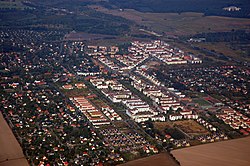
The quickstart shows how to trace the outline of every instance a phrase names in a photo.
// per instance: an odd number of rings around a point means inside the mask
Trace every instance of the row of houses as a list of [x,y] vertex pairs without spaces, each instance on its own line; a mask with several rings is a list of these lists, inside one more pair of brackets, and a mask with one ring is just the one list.
[[213,133],[213,134],[198,136],[197,139],[198,140],[202,143],[214,142],[216,141],[227,140],[228,138],[227,136],[222,133]]
[[110,54],[117,54],[115,53],[119,52],[119,48],[116,46],[107,47],[105,46],[98,46],[91,45],[87,46],[87,54],[91,56],[101,55]]
[[133,53],[150,55],[155,57],[160,60],[169,65],[180,64],[185,64],[189,63],[193,64],[198,63],[202,63],[202,60],[195,56],[191,54],[188,54],[181,50],[175,47],[173,47],[168,44],[164,42],[159,40],[154,40],[156,41],[144,42],[140,42],[138,41],[132,42],[132,46],[129,49],[130,52]]
[[165,121],[165,117],[164,116],[159,114],[159,112],[150,107],[147,103],[143,101],[129,90],[121,84],[116,80],[107,80],[103,78],[92,78],[94,79],[90,79],[90,81],[96,88],[100,89],[103,94],[113,102],[116,103],[121,103],[125,105],[127,109],[126,110],[127,115],[137,122],[139,122],[146,121],[150,119],[154,121]]
[[[99,110],[89,102],[86,98],[82,97],[73,97],[69,99],[73,102],[73,103],[86,117],[91,123],[91,124],[97,128],[101,125],[106,125],[110,124],[110,120],[115,120],[115,118],[120,118],[112,109],[108,108],[104,108],[104,114],[103,112]],[[107,116],[104,115],[105,112]]]
[[191,110],[182,110],[177,113],[171,114],[169,115],[169,119],[172,121],[178,120],[189,119],[198,119],[198,114],[195,113]]
[[75,88],[79,89],[86,88],[86,85],[83,83],[78,83],[74,84],[74,86],[70,84],[66,84],[62,86],[62,88],[67,90],[71,90]]
[[[171,94],[167,91],[164,91],[160,89],[157,85],[153,85],[149,84],[143,80],[139,77],[137,76],[133,75],[129,77],[133,80],[131,83],[132,86],[139,90],[148,97],[152,99],[155,105],[161,112],[166,113],[171,110],[173,110],[177,113],[172,113],[169,115],[169,119],[172,121],[186,119],[196,119],[198,118],[198,114],[195,113],[191,110],[184,109],[184,108],[180,103],[176,97]],[[175,91],[173,90],[175,89],[170,89],[173,93],[178,95],[180,97],[185,97],[185,95],[182,95],[181,92]],[[180,110],[178,113],[177,110]]]
[[140,64],[148,58],[150,56],[147,54],[142,54],[142,52],[135,52],[137,53],[133,53],[122,55],[115,55],[115,58],[120,62],[125,65],[127,66],[123,68],[124,70],[127,69],[132,69],[139,65]]
[[120,70],[120,66],[119,66],[110,59],[103,55],[101,56],[99,56],[98,59],[99,61],[108,67],[112,70],[116,71]]
[[200,124],[207,129],[212,132],[216,132],[217,130],[216,126],[215,128],[214,126],[203,119],[202,118],[198,118],[196,121]]
[[165,117],[164,116],[159,114],[159,112],[154,110],[147,104],[139,98],[134,96],[132,96],[132,98],[121,102],[129,108],[126,110],[126,114],[136,121],[137,122],[141,122],[146,121],[150,119],[153,121],[165,121]]
[[109,118],[111,121],[118,120],[122,120],[122,117],[121,119],[120,115],[117,114],[111,107],[107,106],[103,106],[101,109],[105,116]]
[[158,86],[162,85],[160,81],[153,75],[150,75],[145,72],[143,67],[141,66],[142,67],[137,67],[137,70],[135,72],[148,79],[149,81]]
[[231,128],[236,129],[246,129],[250,128],[250,118],[249,118],[241,113],[231,108],[227,107],[228,108],[222,108],[221,113],[216,115],[216,117],[222,120],[223,120],[224,123],[229,125]]
[[170,109],[177,110],[178,108],[182,109],[183,107],[178,100],[169,93],[168,92],[164,92],[157,86],[150,84],[143,80],[139,77],[134,75],[129,76],[132,80],[131,85],[135,87],[136,89],[140,91],[145,95],[151,99],[152,99],[156,107],[157,106],[159,110],[160,111],[164,113],[167,113]]
[[[141,67],[137,67],[135,72],[140,75],[147,79],[155,85],[158,86],[163,86],[165,85],[161,83],[156,77],[157,76],[151,75],[146,72],[147,68],[146,66],[139,66]],[[176,97],[181,99],[186,97],[185,95],[178,90],[172,87],[170,87],[166,89],[168,90],[168,91]]]

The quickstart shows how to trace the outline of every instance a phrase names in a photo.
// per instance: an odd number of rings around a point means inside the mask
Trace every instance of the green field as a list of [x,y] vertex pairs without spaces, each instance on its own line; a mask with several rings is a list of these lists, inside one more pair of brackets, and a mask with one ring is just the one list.
[[207,101],[201,98],[196,98],[191,100],[194,100],[192,101],[200,105],[201,106],[211,106],[211,104]]

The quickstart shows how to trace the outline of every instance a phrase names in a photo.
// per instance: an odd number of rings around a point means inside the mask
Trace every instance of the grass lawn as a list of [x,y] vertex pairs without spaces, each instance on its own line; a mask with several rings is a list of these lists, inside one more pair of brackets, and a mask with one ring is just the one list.
[[194,103],[196,103],[200,105],[201,106],[210,106],[211,104],[207,101],[201,98],[194,98],[196,99],[192,99]]

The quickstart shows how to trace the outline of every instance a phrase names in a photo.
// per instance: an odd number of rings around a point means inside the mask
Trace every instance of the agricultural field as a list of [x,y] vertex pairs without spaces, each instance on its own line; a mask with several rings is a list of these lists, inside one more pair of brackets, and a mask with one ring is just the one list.
[[17,166],[21,165],[23,166],[27,166],[29,165],[25,157],[19,144],[11,130],[5,120],[1,112],[0,115],[0,148],[1,146],[0,155],[0,166],[9,166],[9,165],[13,166]]
[[233,165],[242,166],[249,166],[250,164],[250,157],[249,159],[250,150],[249,146],[250,142],[250,137],[245,137],[247,138],[242,138],[240,139],[218,142],[212,144],[208,144],[196,146],[188,148],[181,149],[175,150],[171,152],[174,156],[179,161],[181,165],[186,166],[194,166],[192,165],[201,166],[209,166],[213,165],[228,166],[230,165],[235,166]]
[[124,164],[119,165],[122,166],[150,166],[154,165],[161,166],[175,166],[179,165],[172,159],[174,158],[171,158],[169,154],[165,153],[162,153],[148,157],[143,158],[128,162]]
[[193,120],[184,120],[182,121],[177,121],[173,122],[174,126],[175,126],[179,128],[186,133],[191,136],[204,135],[211,133],[202,126]]

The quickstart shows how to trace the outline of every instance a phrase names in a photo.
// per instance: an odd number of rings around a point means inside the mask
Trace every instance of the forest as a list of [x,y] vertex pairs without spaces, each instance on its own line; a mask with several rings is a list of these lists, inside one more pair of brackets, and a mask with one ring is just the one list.
[[[143,12],[169,13],[174,12],[172,13],[193,12],[197,12],[204,13],[204,15],[208,16],[212,15],[217,16],[238,17],[246,18],[250,18],[249,9],[250,5],[250,1],[248,0],[236,0],[238,1],[232,0],[110,0],[109,3],[110,4],[117,6],[120,8],[130,8]],[[229,6],[236,6],[242,8],[240,9],[242,10],[233,12],[225,11],[223,9],[224,7],[228,7]]]
[[78,2],[74,3],[67,1],[64,3],[57,1],[59,3],[50,3],[46,1],[43,3],[25,3],[29,8],[22,10],[12,8],[8,9],[7,8],[1,9],[0,16],[0,28],[4,28],[6,27],[10,28],[19,29],[44,30],[51,29],[67,31],[72,31],[72,30],[90,33],[110,35],[120,35],[128,32],[130,28],[131,22],[123,18],[98,12],[85,6],[90,3],[82,3]]

